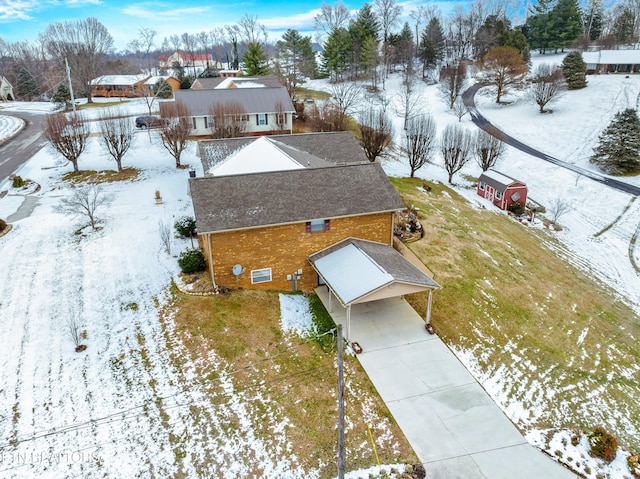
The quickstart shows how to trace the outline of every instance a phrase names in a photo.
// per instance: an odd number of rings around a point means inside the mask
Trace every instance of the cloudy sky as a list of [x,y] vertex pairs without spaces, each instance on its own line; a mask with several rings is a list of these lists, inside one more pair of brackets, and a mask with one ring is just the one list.
[[[192,0],[188,2],[105,0],[0,0],[0,38],[7,42],[36,40],[39,32],[44,31],[49,23],[95,17],[106,27],[114,39],[114,45],[117,50],[123,50],[130,41],[136,38],[140,28],[151,28],[157,32],[156,43],[160,44],[163,38],[184,33],[208,32],[217,27],[237,23],[245,13],[258,16],[259,22],[267,26],[270,33],[270,40],[275,40],[289,28],[296,29],[305,34],[313,34],[313,18],[319,11],[323,0],[239,0],[235,2],[216,0]],[[398,2],[403,8],[403,13],[407,18],[410,11],[420,4],[436,5],[443,14],[448,14],[458,4],[467,5],[467,0],[407,0]],[[365,0],[343,0],[344,5],[355,11],[361,7]],[[331,0],[327,4],[335,3]]]

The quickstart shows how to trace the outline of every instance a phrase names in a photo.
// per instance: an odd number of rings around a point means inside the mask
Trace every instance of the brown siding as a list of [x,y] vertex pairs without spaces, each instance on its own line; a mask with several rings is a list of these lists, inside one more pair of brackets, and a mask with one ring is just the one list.
[[[330,230],[306,233],[306,223],[302,223],[211,234],[210,238],[213,255],[213,262],[216,284],[219,286],[236,287],[236,279],[232,272],[233,265],[241,264],[247,271],[239,276],[239,286],[250,288],[290,290],[292,286],[291,281],[286,281],[286,276],[302,269],[303,273],[298,282],[298,290],[309,290],[317,285],[317,275],[307,261],[309,255],[349,237],[355,237],[390,244],[392,233],[393,213],[380,213],[356,217],[331,219]],[[258,284],[251,284],[251,270],[272,268],[272,281]],[[209,260],[208,251],[205,244],[205,258]],[[206,235],[199,239],[206,242]]]

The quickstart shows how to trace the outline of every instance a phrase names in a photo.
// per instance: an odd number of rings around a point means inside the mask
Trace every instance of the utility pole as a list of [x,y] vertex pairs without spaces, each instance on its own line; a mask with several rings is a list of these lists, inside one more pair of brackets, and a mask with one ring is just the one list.
[[67,58],[65,56],[65,65],[66,69],[67,77],[71,99],[73,111],[74,113],[74,118],[78,117],[77,116],[75,100],[73,90],[72,83],[70,75],[70,68],[68,64]]
[[338,445],[338,459],[337,463],[338,467],[338,479],[344,479],[345,459],[344,428],[344,379],[343,356],[343,339],[342,326],[340,323],[337,327],[337,348],[338,370]]

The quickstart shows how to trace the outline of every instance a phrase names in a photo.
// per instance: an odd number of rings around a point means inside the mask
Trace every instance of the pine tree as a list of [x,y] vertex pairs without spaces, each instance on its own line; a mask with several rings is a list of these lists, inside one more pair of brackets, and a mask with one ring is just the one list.
[[277,75],[282,81],[292,97],[295,93],[296,88],[304,82],[306,78],[315,78],[317,75],[317,68],[314,54],[309,36],[302,36],[297,30],[289,29],[276,44],[276,52],[275,71]]
[[532,8],[526,24],[527,29],[527,39],[532,49],[538,49],[541,54],[544,54],[550,46],[551,34],[550,32],[551,28],[550,15],[553,5],[554,0],[539,0]]
[[422,62],[424,76],[426,70],[432,68],[437,67],[440,62],[444,59],[445,47],[445,40],[444,31],[437,17],[433,17],[425,28],[421,36],[418,52],[418,56]]
[[568,47],[583,33],[581,12],[578,4],[578,0],[559,0],[549,14],[550,26],[549,34],[552,48],[563,50]]
[[602,0],[590,0],[583,14],[584,34],[592,41],[597,40],[602,35],[604,24],[604,8]]
[[18,96],[22,99],[26,101],[30,101],[35,97],[39,96],[40,92],[36,81],[32,74],[25,68],[21,67],[18,73],[17,78],[16,92]]
[[349,25],[348,32],[351,38],[353,56],[351,62],[351,66],[352,72],[355,77],[359,77],[370,72],[372,67],[372,61],[375,57],[373,48],[377,49],[379,40],[380,24],[369,3],[365,3],[359,11],[356,17]]
[[640,173],[640,119],[634,109],[629,108],[621,112],[617,113],[610,124],[599,137],[599,143],[589,161],[599,166],[604,172],[615,175],[635,175]]
[[163,78],[160,78],[154,86],[154,93],[155,97],[162,99],[167,99],[173,97],[173,92],[171,87],[167,81]]
[[65,83],[60,83],[56,88],[54,92],[51,100],[55,105],[56,107],[61,108],[67,108],[70,104],[71,99],[71,95],[69,89]]
[[244,64],[244,70],[247,75],[252,76],[259,76],[266,75],[268,72],[267,56],[259,43],[249,43],[242,57],[242,60]]
[[330,76],[332,81],[336,81],[342,79],[344,74],[349,70],[351,64],[352,54],[352,46],[350,34],[346,29],[340,27],[333,30],[327,39],[324,45],[322,54],[324,71]]
[[569,89],[579,89],[587,86],[586,75],[586,64],[584,61],[580,52],[574,51],[566,55],[562,63],[562,72]]

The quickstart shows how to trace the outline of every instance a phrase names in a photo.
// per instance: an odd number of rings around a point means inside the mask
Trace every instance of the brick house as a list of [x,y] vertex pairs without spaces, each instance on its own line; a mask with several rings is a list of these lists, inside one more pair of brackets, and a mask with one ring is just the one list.
[[[295,109],[286,89],[282,87],[263,87],[259,88],[223,88],[178,90],[174,92],[174,99],[185,104],[189,110],[192,124],[191,137],[211,137],[214,126],[214,112],[217,107],[221,111],[229,111],[230,120],[238,124],[239,128],[243,133],[235,136],[255,136],[288,133],[292,132]],[[168,104],[163,102],[160,106],[160,114],[163,115],[163,105]]]
[[522,207],[526,206],[527,196],[527,188],[526,184],[494,170],[487,170],[481,174],[478,181],[477,190],[478,195],[490,201],[499,208],[503,210],[508,210],[514,203],[518,202]]

